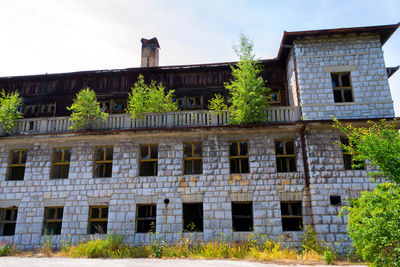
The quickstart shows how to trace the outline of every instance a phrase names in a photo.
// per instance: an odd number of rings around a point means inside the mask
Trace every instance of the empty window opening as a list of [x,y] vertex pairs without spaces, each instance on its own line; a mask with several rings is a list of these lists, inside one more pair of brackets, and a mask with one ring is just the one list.
[[147,204],[145,205],[137,205],[136,218],[136,232],[141,233],[155,232],[156,222],[156,205],[154,204]]
[[248,141],[230,141],[229,144],[229,155],[230,169],[230,173],[249,173],[249,145]]
[[68,178],[70,161],[71,153],[71,148],[54,148],[53,151],[53,159],[51,173],[51,178],[54,179]]
[[333,205],[341,205],[342,203],[341,196],[337,195],[331,195],[330,198],[330,204]]
[[175,98],[174,97],[173,102],[176,102],[179,109],[182,110],[188,110],[203,109],[203,96],[179,96]]
[[157,176],[158,170],[158,145],[140,145],[140,150],[139,171],[139,176]]
[[99,147],[96,147],[95,158],[94,178],[100,178],[111,177],[112,175],[112,171],[113,151],[113,147],[111,146],[103,146]]
[[89,234],[105,234],[107,233],[108,213],[108,206],[90,206],[89,209],[89,221],[88,230]]
[[47,207],[45,208],[44,221],[43,230],[42,234],[51,235],[60,235],[61,233],[63,214],[63,207]]
[[281,202],[281,211],[282,225],[283,231],[301,231],[303,227],[302,210],[302,203],[301,201],[299,202]]
[[183,203],[183,231],[188,232],[203,232],[203,203]]
[[10,155],[10,162],[8,171],[7,180],[22,180],[24,179],[25,167],[27,156],[27,150],[23,149],[20,149],[16,150],[11,150]]
[[332,86],[333,90],[334,98],[335,103],[352,102],[354,102],[353,97],[353,92],[351,84],[350,76],[350,72],[346,72],[348,73],[331,73]]
[[15,234],[15,230],[17,217],[18,209],[17,207],[13,207],[9,208],[4,208],[0,209],[0,236],[10,236]]
[[296,170],[296,155],[295,150],[294,139],[284,139],[280,140],[275,140],[276,163],[277,167],[277,172],[295,172]]
[[[345,170],[363,170],[365,169],[365,165],[363,161],[358,161],[353,159],[353,155],[349,152],[345,150],[342,147],[342,152]],[[349,139],[346,137],[341,137],[340,140],[342,145],[350,146],[349,145]]]
[[252,202],[232,202],[232,223],[233,231],[253,231],[254,226],[253,223],[253,213]]
[[184,152],[184,174],[202,174],[202,144],[200,143],[185,143],[183,144]]

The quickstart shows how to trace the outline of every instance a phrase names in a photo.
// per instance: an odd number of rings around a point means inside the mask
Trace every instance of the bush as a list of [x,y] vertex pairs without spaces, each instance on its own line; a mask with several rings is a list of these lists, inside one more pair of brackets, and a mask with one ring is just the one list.
[[378,184],[372,192],[366,191],[361,193],[361,197],[356,200],[351,200],[349,206],[345,206],[341,212],[342,215],[344,210],[348,210],[348,234],[352,239],[355,252],[365,260],[376,266],[400,266],[400,185],[391,183]]
[[72,107],[67,107],[68,110],[72,111],[71,118],[72,125],[69,129],[76,130],[82,130],[91,129],[96,121],[104,121],[108,118],[108,114],[102,111],[100,107],[100,103],[97,102],[96,95],[94,91],[89,88],[86,88],[77,93],[76,97],[73,101]]
[[154,113],[176,111],[179,109],[176,103],[173,103],[173,98],[174,90],[170,90],[165,95],[165,89],[162,84],[156,85],[156,81],[152,81],[149,85],[145,84],[143,75],[139,75],[138,80],[135,84],[129,96],[127,111],[130,113],[133,118],[141,118],[147,113]]
[[0,244],[0,256],[9,256],[13,254],[14,247],[12,246],[14,245],[8,244]]
[[4,130],[7,134],[11,134],[16,126],[16,122],[17,120],[23,118],[18,110],[18,109],[22,104],[22,99],[19,95],[19,92],[8,93],[6,94],[4,90],[1,92],[0,101],[0,124]]
[[208,107],[209,109],[217,112],[217,114],[221,114],[223,110],[224,111],[228,110],[228,107],[223,96],[219,94],[217,94],[210,100],[209,101],[209,105]]

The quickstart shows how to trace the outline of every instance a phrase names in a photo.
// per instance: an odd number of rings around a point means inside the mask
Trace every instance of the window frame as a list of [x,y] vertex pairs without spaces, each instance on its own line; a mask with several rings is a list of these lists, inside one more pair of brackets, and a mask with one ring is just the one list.
[[[334,103],[353,103],[355,102],[354,98],[354,94],[352,84],[351,76],[351,72],[331,72],[331,82],[333,91]],[[350,86],[342,86],[343,82],[342,81],[342,76],[344,75],[348,75],[349,79]],[[351,94],[351,101],[345,101],[345,90],[350,90]],[[333,86],[333,79],[332,75],[338,75],[338,78],[339,86]],[[335,98],[335,91],[340,91],[342,101],[336,101]]]
[[[250,150],[249,141],[247,140],[236,140],[234,141],[230,140],[229,142],[228,140],[229,156],[229,169],[231,172],[231,160],[234,159],[247,159],[248,165],[248,172],[243,172],[242,169],[242,165],[240,160],[238,161],[239,163],[239,172],[233,172],[235,173],[229,172],[232,174],[237,174],[250,173],[250,163],[249,158]],[[246,142],[247,146],[247,155],[243,156],[240,156],[240,143],[243,143],[241,142]],[[238,156],[231,156],[230,151],[230,143],[236,143],[237,146]]]
[[[97,222],[106,222],[106,226],[107,228],[104,233],[105,234],[107,234],[108,230],[108,224],[109,206],[107,205],[92,205],[94,206],[89,206],[89,210],[88,227],[88,234],[91,234],[90,231],[92,223]],[[99,218],[92,218],[92,210],[96,208],[100,209],[99,210]],[[106,207],[107,209],[107,217],[105,218],[102,217],[103,211]],[[92,233],[95,234],[102,234],[97,232],[96,233]]]
[[[9,164],[7,172],[7,181],[19,181],[24,180],[26,166],[26,162],[28,155],[28,149],[11,149],[10,152],[9,160]],[[10,179],[11,172],[11,168],[13,168],[14,167],[24,167],[24,175],[22,179]],[[25,151],[26,153],[26,158],[25,163],[21,163],[13,164],[12,161],[13,157],[13,153],[15,152],[18,151],[19,153],[19,158],[18,162],[21,162],[22,157],[22,153],[21,152]]]
[[[297,155],[296,149],[296,145],[295,138],[285,138],[283,139],[274,139],[275,152],[276,162],[276,170],[278,173],[297,172],[297,168],[296,153]],[[282,159],[280,158],[285,158],[286,160],[286,167],[287,165],[286,171],[279,171],[278,168],[278,159]],[[286,142],[288,141],[292,141],[293,143],[293,154],[286,154],[287,149],[286,148]],[[276,142],[282,142],[283,144],[283,154],[278,154],[276,148]],[[295,170],[293,171],[290,170],[290,166],[289,161],[290,159],[294,159],[294,164]]]
[[[62,224],[64,209],[64,207],[60,206],[48,206],[50,207],[45,207],[44,215],[43,226],[42,235],[47,235],[45,234],[52,235],[61,235],[62,228]],[[61,223],[60,229],[60,233],[59,234],[46,232],[46,227],[49,222]],[[55,218],[50,219],[45,216],[48,215],[48,211],[51,209],[55,209]],[[61,219],[58,219],[57,216],[59,213],[61,209]]]
[[[149,203],[151,204],[136,204],[136,223],[135,232],[138,233],[151,233],[153,229],[149,229],[149,231],[148,232],[138,231],[139,225],[139,221],[154,221],[154,227],[156,227],[157,223],[157,204],[153,203]],[[155,212],[154,216],[146,217],[139,217],[139,207],[151,207],[150,210],[151,213],[153,205],[155,208]]]
[[[203,155],[202,157],[203,151],[203,147],[202,142],[184,142],[183,145],[183,173],[184,175],[188,175],[203,174]],[[201,169],[199,173],[194,172],[194,166],[193,162],[196,160],[201,160]],[[196,144],[201,146],[201,156],[199,157],[192,156],[194,155],[194,147]],[[185,145],[191,145],[191,157],[185,157]],[[192,172],[190,173],[186,173],[186,162],[188,161],[192,161]]]
[[[304,225],[303,216],[303,201],[280,201],[281,217],[282,231],[285,232],[297,232],[302,231]],[[300,218],[301,220],[301,224],[299,228],[299,230],[284,230],[283,221],[283,219],[298,219]],[[289,213],[293,213],[292,208],[290,204],[300,204],[300,215],[293,215]],[[286,215],[283,214],[282,209],[282,203],[289,204],[288,207],[288,212],[290,206],[290,212]]]
[[[232,201],[231,204],[232,225],[232,232],[254,232],[254,208],[253,201]],[[251,216],[241,215],[234,215],[233,212],[233,205],[235,204],[250,204],[251,206]],[[234,225],[234,220],[237,219],[250,219],[251,217],[251,223],[252,227],[247,230],[235,230]]]
[[[342,146],[342,149],[341,147],[342,153],[343,165],[345,170],[365,170],[366,168],[364,160],[363,162],[355,160],[351,152],[345,151]],[[340,143],[343,145],[350,144],[350,142],[348,138],[344,136],[340,136]],[[350,167],[347,166],[345,157],[349,157],[351,162],[351,163]],[[362,166],[354,168],[353,165],[356,164],[362,164]],[[347,140],[347,142],[343,142],[346,138]],[[360,153],[356,153],[354,154],[358,154]],[[360,163],[355,163],[358,162]]]
[[[269,100],[269,104],[280,104],[281,102],[281,96],[280,91],[272,91],[268,93]],[[271,97],[275,92],[277,95],[277,99],[276,101],[272,101],[272,97]]]
[[[69,173],[70,161],[66,162],[64,161],[65,157],[65,150],[68,149],[70,150],[70,158],[72,154],[72,148],[70,147],[56,147],[58,148],[53,148],[53,154],[51,171],[50,175],[50,179],[68,179]],[[67,176],[66,178],[58,177],[53,177],[54,173],[54,167],[57,166],[64,166],[62,165],[68,166],[68,171]],[[62,149],[62,155],[61,162],[55,162],[56,150],[58,149]]]
[[[13,236],[15,235],[15,231],[17,219],[18,213],[18,207],[9,207],[7,208],[0,208],[0,227],[1,231],[0,236]],[[9,224],[14,225],[14,233],[10,235],[4,235],[4,228],[6,224]],[[15,220],[7,220],[3,219],[4,215],[4,212],[9,211],[7,210],[11,210],[12,216],[10,217],[14,218],[15,217]],[[13,216],[14,214],[15,216]]]
[[[179,109],[183,111],[186,110],[199,110],[204,108],[204,99],[203,101],[204,96],[202,95],[185,95],[183,96],[175,96],[174,100],[172,100],[176,103],[177,103]],[[190,107],[189,106],[189,98],[193,98],[192,97],[196,99],[197,98],[199,98],[200,102],[200,104],[198,105],[194,105]],[[179,100],[182,100],[182,106],[179,106]],[[196,100],[195,101],[196,103]]]
[[[139,176],[144,177],[158,176],[158,154],[159,156],[158,144],[140,144],[139,147],[139,161],[138,168],[139,166],[138,172],[139,170]],[[154,167],[155,175],[142,175],[141,172],[141,167],[143,162],[156,162],[155,166]],[[157,158],[141,159],[142,155],[141,156],[142,147],[147,147],[148,149],[148,154],[151,158],[151,146],[156,146],[157,148]]]
[[[107,158],[107,150],[108,148],[112,148],[113,150],[114,146],[112,145],[105,145],[103,146],[97,146],[95,147],[94,162],[93,174],[93,178],[110,178],[112,177],[112,173],[113,159],[109,160],[105,159]],[[111,175],[109,176],[96,176],[96,169],[97,165],[101,165],[102,164],[111,164]],[[97,149],[100,149],[98,148],[102,148],[104,149],[103,160],[97,160]],[[114,154],[114,149],[112,154],[113,156]]]

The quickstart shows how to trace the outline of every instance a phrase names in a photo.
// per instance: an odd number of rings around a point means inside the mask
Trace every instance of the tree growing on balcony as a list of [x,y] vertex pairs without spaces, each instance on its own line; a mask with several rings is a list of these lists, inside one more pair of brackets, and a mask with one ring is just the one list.
[[0,124],[1,126],[7,134],[11,134],[15,128],[17,120],[22,118],[22,116],[18,110],[22,104],[22,99],[17,91],[10,93],[6,94],[4,90],[2,90],[0,98]]
[[177,104],[173,102],[174,90],[171,90],[165,93],[165,87],[161,84],[157,85],[155,81],[152,81],[149,85],[144,82],[144,77],[141,75],[139,75],[138,79],[129,95],[127,110],[133,118],[141,118],[147,113],[151,113],[170,112],[179,110]]
[[243,35],[241,35],[239,45],[234,46],[234,50],[240,60],[235,66],[231,66],[233,79],[229,82],[225,83],[225,88],[228,90],[231,97],[228,101],[230,105],[229,110],[229,124],[236,124],[267,123],[267,113],[269,106],[268,93],[270,89],[266,87],[266,82],[260,75],[262,68],[259,61],[255,57],[253,53],[253,42]]
[[77,93],[76,97],[73,101],[72,107],[67,107],[68,110],[72,112],[70,120],[72,123],[70,129],[77,131],[78,130],[84,130],[92,128],[96,121],[105,121],[109,115],[107,113],[102,111],[100,107],[100,103],[97,101],[95,92],[89,88],[86,88]]

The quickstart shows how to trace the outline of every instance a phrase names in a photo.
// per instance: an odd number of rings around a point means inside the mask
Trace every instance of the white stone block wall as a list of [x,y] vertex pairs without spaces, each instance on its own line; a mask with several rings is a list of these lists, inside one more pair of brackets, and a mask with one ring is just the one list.
[[[377,118],[394,117],[393,103],[389,87],[385,64],[379,36],[366,34],[362,35],[331,36],[327,37],[309,38],[294,41],[294,55],[296,59],[301,106],[303,112],[302,117],[308,120],[329,120],[333,116],[342,119]],[[350,72],[354,103],[334,103],[333,91],[330,74],[334,72]],[[294,60],[290,58],[287,65],[288,76],[289,90],[293,87],[293,73],[289,73]]]

